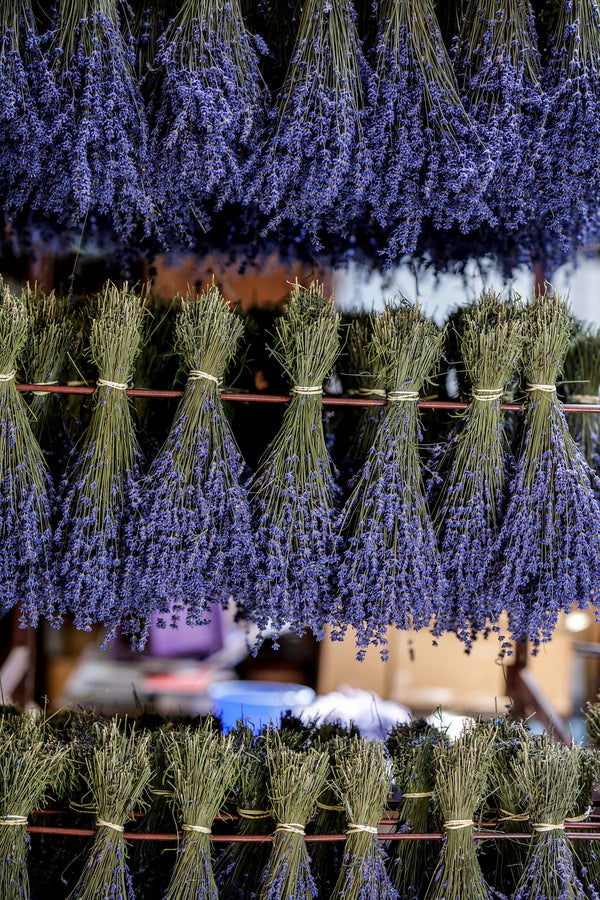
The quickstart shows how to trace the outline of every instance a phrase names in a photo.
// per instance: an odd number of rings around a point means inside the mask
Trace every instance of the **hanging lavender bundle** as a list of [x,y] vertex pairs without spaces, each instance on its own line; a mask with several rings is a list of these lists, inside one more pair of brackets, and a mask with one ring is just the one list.
[[334,767],[335,788],[348,816],[344,857],[337,881],[330,900],[360,900],[367,897],[371,900],[397,900],[398,894],[386,872],[385,855],[377,838],[378,824],[384,812],[391,786],[393,768],[383,743],[355,737],[348,746],[342,749]]
[[[564,370],[564,377],[567,388],[567,402],[585,405],[597,405],[600,401],[600,328],[585,326],[574,335],[565,359]],[[600,474],[600,417],[597,413],[569,413],[567,418],[570,430],[582,453],[593,470]]]
[[54,86],[44,57],[29,0],[4,0],[0,6],[0,188],[3,210],[13,215],[26,209],[32,194],[42,175],[48,142],[47,127],[44,121],[44,107],[54,98]]
[[253,161],[254,179],[250,196],[270,218],[269,227],[273,228],[285,221],[306,228],[317,245],[320,229],[346,231],[351,220],[361,212],[371,180],[371,158],[363,133],[363,96],[362,77],[369,78],[356,28],[353,0],[308,0],[303,5],[292,59],[278,101],[275,130],[258,150]]
[[134,5],[134,15],[132,31],[136,43],[137,53],[137,70],[142,81],[152,70],[156,57],[159,37],[163,34],[168,18],[169,0],[138,0]]
[[147,611],[143,610],[138,622],[134,600],[128,610],[124,598],[124,562],[132,556],[138,537],[136,515],[140,501],[139,492],[141,458],[131,414],[130,402],[126,394],[141,344],[145,312],[143,299],[126,285],[120,290],[109,282],[94,304],[90,338],[90,356],[99,373],[91,419],[78,447],[72,452],[72,461],[61,486],[60,518],[55,535],[58,574],[61,584],[60,610],[73,613],[76,627],[87,631],[100,622],[107,628],[106,641],[114,637],[119,627],[135,636],[139,644],[143,644],[148,626]]
[[226,736],[217,731],[214,720],[208,718],[200,728],[189,728],[166,736],[166,753],[169,763],[167,779],[174,793],[174,805],[184,835],[165,900],[217,900],[218,894],[213,872],[211,853],[211,831],[214,820],[223,807],[238,778],[241,762],[240,754],[235,752],[232,735]]
[[509,615],[510,631],[514,640],[529,637],[535,646],[551,638],[560,612],[569,612],[574,604],[584,608],[597,602],[600,574],[600,506],[595,494],[597,479],[574,442],[568,428],[562,406],[557,397],[555,384],[570,341],[572,319],[568,304],[556,294],[551,296],[546,291],[537,293],[527,307],[525,326],[527,341],[524,353],[525,374],[528,381],[523,444],[515,475],[510,486],[510,499],[495,548],[495,558],[501,561],[499,572],[489,571],[490,591],[496,591]]
[[[600,779],[600,757],[595,749],[578,748],[579,766],[579,783],[576,798],[565,821],[566,824],[579,824],[587,821],[592,813],[592,807],[594,791]],[[569,842],[575,863],[577,874],[584,886],[587,895],[596,900],[600,883],[600,856],[596,841],[583,841],[570,838]]]
[[221,208],[228,201],[242,201],[245,196],[244,176],[247,157],[262,137],[265,88],[259,70],[257,49],[266,50],[245,28],[238,0],[184,0],[177,14],[159,40],[155,65],[162,69],[150,145],[150,153],[154,170],[153,188],[167,224],[177,237],[192,241],[199,228],[209,227],[212,212]]
[[52,533],[50,523],[51,487],[44,457],[32,430],[26,404],[16,389],[15,380],[17,361],[27,342],[28,320],[25,304],[0,280],[0,596],[0,614],[19,604],[22,625],[36,625],[41,614],[56,624],[52,570]]
[[[385,399],[385,391],[376,387],[369,357],[369,352],[373,319],[372,315],[360,313],[351,320],[347,332],[346,348],[352,381],[352,391],[367,399]],[[362,466],[373,443],[382,411],[382,407],[368,407],[358,410],[351,410],[351,428],[350,445],[346,455],[345,468],[354,475]]]
[[128,570],[131,604],[137,606],[140,622],[157,609],[164,623],[170,616],[174,626],[183,613],[189,626],[205,624],[209,619],[212,601],[227,602],[231,596],[241,604],[247,599],[255,567],[250,511],[245,491],[239,482],[244,466],[223,407],[220,395],[223,375],[234,356],[243,330],[243,322],[213,283],[201,292],[182,301],[175,327],[176,348],[189,374],[184,394],[166,442],[153,463],[143,487],[138,542],[132,549]]
[[328,756],[311,748],[299,752],[285,746],[276,732],[270,732],[267,748],[271,806],[277,822],[269,861],[263,876],[259,900],[310,900],[317,896],[318,891],[311,873],[309,857],[304,839],[305,827],[314,810],[324,785],[328,769]]
[[339,598],[333,624],[341,634],[348,625],[354,626],[359,658],[363,658],[370,643],[380,646],[382,658],[387,658],[386,630],[390,626],[403,629],[427,627],[435,614],[442,611],[445,592],[440,556],[424,496],[419,449],[420,435],[418,405],[419,392],[427,382],[440,357],[444,336],[433,322],[423,316],[420,306],[403,301],[397,306],[390,304],[373,320],[371,349],[372,367],[377,389],[387,389],[388,403],[381,418],[373,445],[351,495],[340,516],[340,533],[346,536],[346,548],[338,572]]
[[440,465],[444,481],[435,512],[435,520],[440,542],[444,570],[451,593],[451,603],[438,623],[439,630],[453,630],[469,648],[477,633],[495,623],[502,611],[502,599],[488,589],[487,576],[495,561],[495,545],[504,504],[507,465],[503,415],[501,405],[506,386],[515,377],[523,346],[522,308],[518,297],[506,298],[491,290],[483,293],[477,302],[466,309],[461,322],[460,350],[471,392],[471,402],[465,413],[463,423]]
[[277,347],[274,354],[289,378],[292,388],[292,397],[279,431],[250,486],[255,518],[255,530],[259,562],[254,605],[247,613],[262,629],[270,625],[276,638],[285,626],[300,634],[309,628],[318,638],[322,638],[331,601],[330,573],[335,563],[335,521],[334,504],[337,494],[333,466],[324,440],[322,386],[339,354],[338,316],[335,312],[333,298],[324,298],[322,286],[315,282],[308,288],[295,284],[283,315],[276,324]]
[[509,228],[516,228],[528,222],[536,211],[533,197],[537,197],[536,160],[542,143],[543,123],[546,110],[545,97],[540,84],[540,63],[533,12],[529,0],[469,0],[464,12],[459,37],[454,49],[456,66],[464,102],[480,140],[488,150],[494,174],[487,187],[486,199],[491,209],[494,223],[499,221]]
[[596,0],[560,0],[556,4],[555,29],[550,48],[550,58],[545,72],[548,97],[548,114],[538,190],[540,213],[549,229],[557,233],[566,247],[576,248],[596,241],[600,229],[597,161],[600,154],[600,3]]
[[135,61],[132,46],[121,33],[117,0],[59,0],[55,27],[50,36],[50,56],[58,98],[56,104],[48,109],[46,125],[50,135],[50,148],[44,173],[44,184],[32,201],[48,218],[79,228],[93,215],[107,216],[116,231],[125,236],[130,235],[140,224],[148,233],[155,217],[154,204],[147,186],[147,131],[143,105],[134,74]]
[[491,761],[490,751],[494,738],[493,728],[474,726],[466,729],[451,745],[438,744],[435,748],[435,780],[434,801],[442,820],[445,836],[439,861],[426,893],[426,900],[490,900],[492,891],[485,881],[478,861],[473,832],[473,818],[484,802],[489,789],[488,781]]
[[95,724],[95,746],[92,758],[87,758],[85,776],[90,797],[97,815],[97,832],[85,866],[69,900],[104,900],[109,897],[113,900],[135,900],[127,859],[127,848],[123,835],[125,824],[139,808],[143,808],[145,793],[151,778],[149,758],[149,735],[136,731],[134,726],[124,731],[123,723],[114,718],[111,722]]
[[550,897],[559,897],[563,900],[583,900],[587,895],[576,873],[572,850],[565,834],[564,823],[572,808],[579,787],[579,746],[567,747],[554,741],[548,734],[533,737],[529,743],[518,773],[520,783],[529,801],[528,808],[533,830],[526,867],[521,876],[513,900],[546,900]]

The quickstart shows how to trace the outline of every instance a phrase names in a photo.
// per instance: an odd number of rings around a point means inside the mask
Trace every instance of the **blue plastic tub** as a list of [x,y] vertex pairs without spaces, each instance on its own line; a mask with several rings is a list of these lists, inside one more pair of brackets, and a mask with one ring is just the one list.
[[234,727],[236,720],[242,718],[253,727],[256,734],[263,725],[273,722],[276,726],[280,724],[282,714],[289,710],[297,714],[315,699],[315,693],[311,688],[302,685],[287,683],[252,681],[228,681],[213,683],[207,690],[209,698],[213,701],[215,713],[221,716],[224,730],[227,731]]

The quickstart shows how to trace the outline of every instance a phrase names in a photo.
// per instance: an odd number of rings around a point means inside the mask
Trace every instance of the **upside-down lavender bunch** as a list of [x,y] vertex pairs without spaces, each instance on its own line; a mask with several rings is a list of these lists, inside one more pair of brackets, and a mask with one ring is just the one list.
[[490,217],[482,199],[488,161],[462,105],[454,72],[440,32],[432,0],[386,0],[380,5],[374,81],[369,94],[370,107],[367,135],[372,150],[375,176],[369,190],[369,208],[376,222],[386,230],[385,252],[391,261],[414,249],[425,217],[430,216],[436,226],[446,227],[458,223],[463,230]]
[[338,316],[335,311],[333,298],[324,297],[322,286],[315,282],[307,289],[296,282],[283,315],[277,320],[275,356],[290,380],[292,396],[279,431],[250,486],[251,499],[254,507],[256,543],[259,557],[255,604],[247,613],[262,629],[269,624],[276,638],[286,625],[300,635],[309,627],[318,638],[322,638],[332,599],[330,575],[336,559],[335,502],[338,490],[334,480],[334,468],[325,443],[323,420],[322,385],[339,355]]
[[135,726],[124,728],[117,718],[108,722],[95,724],[95,746],[92,755],[85,760],[85,774],[90,800],[97,815],[97,832],[85,866],[69,900],[135,900],[127,859],[127,848],[123,835],[125,823],[132,818],[135,812],[145,807],[145,795],[152,776],[149,758],[149,735],[136,731]]
[[[545,75],[549,109],[538,193],[541,216],[549,229],[556,232],[567,247],[575,248],[597,240],[600,227],[597,160],[600,153],[600,3],[596,0],[560,0],[555,5],[555,30],[550,49],[550,56]],[[568,154],[562,151],[569,146]]]
[[137,70],[143,83],[144,78],[151,73],[156,57],[159,37],[163,34],[168,18],[170,4],[169,0],[137,0],[134,4],[134,14],[132,26],[132,33],[135,40],[137,52]]
[[213,210],[221,208],[226,201],[241,201],[245,195],[244,175],[247,157],[262,138],[265,87],[260,74],[256,47],[267,49],[247,32],[242,17],[239,0],[184,0],[177,14],[159,40],[155,65],[161,68],[150,146],[150,153],[154,171],[153,186],[164,218],[176,237],[192,242],[199,228],[208,228]]
[[140,224],[148,233],[154,218],[154,203],[147,184],[147,130],[143,105],[134,73],[135,60],[132,46],[121,32],[117,0],[58,0],[56,24],[49,37],[50,43],[49,53],[58,97],[57,103],[48,109],[46,126],[50,135],[50,148],[46,163],[43,188],[38,191],[33,203],[50,218],[77,227],[83,226],[91,215],[107,216],[115,230],[129,236]]
[[[353,317],[347,329],[346,351],[352,377],[351,390],[362,397],[370,399],[380,399],[385,397],[385,391],[376,387],[369,356],[373,316],[365,313],[360,313]],[[353,475],[361,468],[373,443],[382,411],[381,407],[368,407],[353,411],[352,432],[349,448],[346,455],[346,467]]]
[[398,894],[390,879],[386,869],[386,858],[377,837],[378,824],[383,815],[392,783],[393,766],[383,743],[378,740],[369,741],[355,736],[346,747],[343,742],[333,768],[336,790],[347,815],[346,840],[342,865],[330,900],[397,900]]
[[555,384],[570,342],[572,319],[568,304],[559,295],[541,291],[536,294],[526,308],[525,330],[527,338],[524,354],[524,370],[528,382],[525,406],[524,439],[516,471],[510,486],[508,506],[496,544],[496,557],[500,562],[499,571],[489,570],[490,591],[496,591],[509,615],[509,627],[513,640],[530,637],[535,647],[551,638],[560,612],[569,612],[574,604],[584,608],[597,603],[600,579],[600,508],[595,491],[597,479],[570,434],[561,403],[557,398]]
[[363,76],[369,78],[356,27],[352,0],[308,0],[303,5],[293,55],[278,101],[274,131],[257,151],[252,164],[254,175],[251,197],[270,218],[268,227],[273,228],[284,221],[307,229],[313,241],[318,245],[318,232],[323,229],[345,233],[351,220],[362,210],[371,179],[371,158],[363,133]]
[[494,739],[494,728],[475,725],[466,728],[458,738],[448,745],[441,743],[437,744],[434,751],[435,767],[434,801],[443,824],[445,835],[440,858],[427,890],[426,900],[488,900],[492,895],[491,889],[486,883],[480,867],[473,835],[473,818],[484,802],[489,791],[489,779],[491,760],[490,752]]
[[[600,328],[588,325],[579,329],[574,335],[564,363],[564,377],[567,388],[567,399],[569,403],[597,405],[600,401]],[[576,413],[570,412],[567,417],[570,430],[588,463],[596,472],[600,474],[600,415],[591,413]]]
[[15,380],[17,361],[27,342],[28,320],[26,305],[0,280],[0,608],[2,614],[15,605],[20,605],[21,625],[36,625],[41,614],[56,624],[52,570],[51,485],[43,454],[33,433],[26,403],[16,389]]
[[[416,720],[408,724],[401,724],[392,729],[387,740],[387,746],[394,765],[396,794],[401,789],[402,797],[398,822],[399,830],[422,834],[432,830],[432,801],[435,778],[434,747],[448,742],[441,731],[424,720]],[[430,842],[418,840],[397,841],[391,845],[389,866],[390,876],[398,892],[399,900],[414,900],[423,895],[432,873],[432,864],[435,848]]]
[[591,744],[595,749],[600,749],[600,695],[597,695],[595,702],[588,701],[582,711],[587,733]]
[[532,834],[526,866],[521,875],[513,900],[547,900],[550,896],[562,900],[582,900],[587,895],[576,873],[572,849],[564,830],[564,822],[571,812],[579,790],[580,755],[581,746],[567,747],[553,740],[551,736],[544,734],[530,738],[517,775],[528,800],[528,810],[531,820]]
[[54,95],[54,87],[40,44],[30,0],[5,0],[0,6],[0,188],[4,211],[14,214],[25,209],[42,175],[44,159],[48,144],[47,124],[43,121],[45,104],[51,103]]
[[165,748],[168,761],[167,780],[174,793],[174,808],[184,834],[166,896],[166,900],[217,900],[218,894],[213,872],[211,849],[211,831],[214,820],[223,807],[238,778],[241,765],[241,753],[235,751],[233,737],[219,732],[213,719],[207,718],[201,727],[189,728],[167,735]]
[[269,774],[269,788],[270,804],[277,823],[268,864],[263,874],[259,900],[312,900],[319,894],[311,873],[309,857],[304,839],[305,827],[313,812],[324,787],[329,765],[328,755],[311,748],[298,751],[284,745],[278,732],[270,731],[267,736],[267,762]]
[[227,603],[231,596],[242,604],[247,598],[255,566],[250,510],[245,490],[239,483],[244,465],[221,401],[220,392],[225,371],[234,357],[243,329],[243,322],[213,283],[196,296],[182,300],[175,327],[175,344],[188,375],[187,384],[168,437],[144,481],[139,529],[139,545],[133,546],[129,566],[131,603],[139,605],[140,621],[157,609],[163,623],[170,618],[174,627],[182,614],[189,625],[204,625],[209,619],[212,601]]
[[518,297],[506,297],[489,289],[465,312],[461,323],[460,352],[471,388],[471,399],[460,428],[440,464],[443,485],[435,510],[435,522],[440,541],[443,566],[452,600],[439,623],[440,630],[453,630],[469,648],[477,633],[494,624],[502,611],[500,598],[486,588],[488,574],[495,561],[495,547],[504,504],[507,466],[507,450],[501,406],[505,388],[516,374],[524,344],[522,306]]
[[35,718],[31,715],[20,715],[0,718],[0,892],[3,900],[29,900],[30,894],[27,861],[30,840],[27,831],[28,819],[36,809],[40,809],[45,803],[47,794],[51,788],[58,794],[65,774],[68,752],[66,745],[59,743],[46,731],[44,717]]
[[456,66],[463,99],[479,138],[489,151],[494,176],[487,185],[486,200],[492,211],[492,223],[501,222],[505,227],[516,228],[528,222],[535,213],[536,183],[536,161],[542,142],[545,99],[540,82],[540,63],[533,12],[529,0],[468,0],[462,19],[460,33],[454,49]]
[[61,611],[73,613],[76,627],[87,631],[100,622],[107,628],[106,641],[114,636],[119,626],[131,633],[143,644],[148,624],[144,609],[140,620],[136,620],[135,597],[129,611],[124,593],[125,562],[131,557],[138,538],[136,515],[140,500],[139,492],[141,458],[126,389],[129,385],[141,343],[145,313],[143,298],[125,285],[120,289],[108,282],[93,305],[89,354],[99,373],[90,422],[79,444],[72,452],[72,462],[64,477],[61,489],[60,516],[55,535],[57,573],[62,587],[59,603]]
[[[594,791],[600,780],[600,757],[597,750],[583,747],[578,750],[579,763],[579,789],[566,821],[567,824],[585,822],[591,814]],[[577,874],[584,885],[587,895],[593,900],[597,900],[600,896],[600,855],[598,851],[597,842],[576,840],[570,838],[569,841],[575,862]]]
[[381,417],[373,444],[351,494],[340,516],[340,534],[346,537],[346,547],[338,572],[338,601],[333,624],[342,634],[349,625],[356,629],[356,644],[359,658],[363,658],[369,644],[379,645],[383,659],[388,657],[386,631],[389,626],[403,629],[428,627],[433,616],[443,609],[445,586],[437,543],[424,496],[419,448],[420,433],[418,405],[419,392],[428,381],[440,357],[444,336],[433,321],[424,316],[419,305],[403,301],[396,305],[388,303],[383,313],[374,317],[370,350],[376,388],[386,390],[388,403]]

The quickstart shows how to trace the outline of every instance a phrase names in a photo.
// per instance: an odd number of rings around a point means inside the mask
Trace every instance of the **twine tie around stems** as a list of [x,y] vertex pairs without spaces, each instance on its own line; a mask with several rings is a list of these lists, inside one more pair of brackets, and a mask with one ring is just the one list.
[[116,831],[120,833],[124,833],[124,826],[117,824],[109,822],[99,818],[96,822],[97,826],[103,826]]
[[6,814],[7,815],[0,816],[0,826],[28,826],[28,820],[26,816]]
[[376,827],[354,823],[348,823],[349,828],[345,831],[347,835],[363,832],[374,835],[378,834],[378,828]]
[[598,394],[594,395],[574,394],[569,397],[570,401],[584,405],[598,405],[600,402],[600,397]]
[[121,383],[102,378],[97,379],[97,385],[114,389],[124,391],[128,389],[128,383]]
[[401,390],[397,391],[389,391],[386,396],[388,403],[407,401],[418,402],[419,398],[419,393],[414,391],[404,391]]
[[578,816],[565,818],[565,823],[578,823],[583,822],[591,815],[592,811],[592,807],[588,807],[584,813]]
[[305,828],[302,824],[296,823],[279,823],[276,828],[276,832],[281,831],[281,832],[292,833],[298,834],[304,836],[305,834]]
[[202,834],[211,835],[212,831],[210,827],[199,825],[182,824],[182,831],[187,831]]
[[330,805],[317,800],[317,807],[321,809],[326,811],[339,812],[344,812],[344,807],[337,805]]
[[189,381],[198,380],[207,380],[216,384],[219,386],[221,382],[219,378],[211,374],[198,369],[191,369],[188,378]]
[[238,817],[248,819],[261,819],[268,818],[272,815],[270,812],[262,810],[253,810],[237,808]]
[[155,796],[160,796],[170,798],[174,796],[173,792],[167,790],[159,789],[150,789],[149,793]]
[[472,399],[481,402],[491,402],[502,399],[504,393],[502,389],[472,389]]
[[560,824],[546,823],[532,823],[532,827],[535,833],[545,833],[553,831],[564,831],[565,827],[564,823]]
[[498,822],[507,821],[524,822],[529,820],[529,814],[525,813],[514,813],[506,810],[500,807],[499,812],[503,814],[502,816],[498,818]]
[[294,385],[291,390],[291,394],[310,395],[319,395],[323,393],[322,386],[313,387],[307,386],[298,385]]
[[[59,384],[58,380],[50,380],[45,382],[36,383],[32,386],[55,385]],[[43,391],[35,391],[35,390],[31,392],[35,396],[44,396],[49,392]]]
[[420,799],[429,798],[433,796],[433,792],[429,791],[430,792],[407,792],[403,793],[401,799]]
[[16,374],[16,370],[12,370],[11,372],[4,374],[0,374],[0,383],[5,383],[10,381],[13,380]]
[[383,398],[386,398],[387,392],[383,389],[363,387],[358,387],[357,393],[361,396],[371,396]]
[[458,820],[449,820],[443,823],[443,827],[447,830],[457,830],[468,827],[472,827],[474,823],[472,819],[467,820],[465,819],[461,820],[457,819]]
[[531,392],[538,391],[551,394],[556,392],[556,385],[543,384],[535,383],[528,383],[526,389],[527,392]]

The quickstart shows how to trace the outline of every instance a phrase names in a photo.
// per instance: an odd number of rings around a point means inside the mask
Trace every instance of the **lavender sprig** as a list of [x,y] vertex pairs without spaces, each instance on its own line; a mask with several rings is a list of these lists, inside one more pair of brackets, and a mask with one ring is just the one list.
[[403,302],[397,306],[389,303],[382,314],[374,317],[370,350],[374,380],[378,389],[387,389],[388,404],[378,426],[375,439],[353,490],[340,516],[340,534],[346,536],[346,547],[338,573],[339,600],[331,622],[341,634],[350,624],[355,630],[359,658],[363,658],[370,643],[379,646],[383,658],[387,658],[386,630],[390,626],[402,629],[427,627],[435,614],[443,608],[445,589],[440,557],[424,494],[419,453],[420,428],[417,404],[419,392],[430,376],[440,357],[444,336],[432,321],[424,317],[419,306]]
[[281,427],[250,486],[250,494],[254,509],[256,542],[259,557],[255,605],[246,613],[263,629],[269,624],[276,637],[286,625],[300,635],[309,627],[318,638],[322,638],[332,598],[330,578],[335,559],[335,502],[338,490],[334,480],[334,470],[325,442],[323,427],[322,385],[339,354],[338,316],[335,312],[333,298],[325,298],[318,282],[306,288],[296,282],[284,312],[276,326],[277,349],[273,352],[289,378],[292,388],[292,399],[285,413]]
[[208,622],[212,600],[226,604],[232,596],[241,606],[248,600],[256,564],[249,506],[245,490],[240,483],[244,465],[222,405],[220,393],[223,376],[236,351],[243,329],[242,320],[224,299],[214,283],[201,292],[182,301],[175,328],[176,348],[188,373],[186,388],[168,437],[143,483],[138,539],[128,563],[131,604],[137,605],[140,621],[157,609],[163,625],[170,619],[174,628],[183,613],[189,626]]

